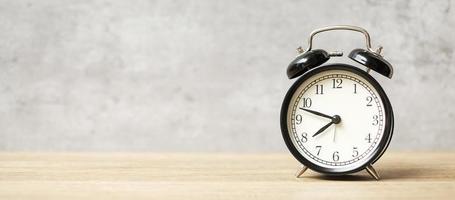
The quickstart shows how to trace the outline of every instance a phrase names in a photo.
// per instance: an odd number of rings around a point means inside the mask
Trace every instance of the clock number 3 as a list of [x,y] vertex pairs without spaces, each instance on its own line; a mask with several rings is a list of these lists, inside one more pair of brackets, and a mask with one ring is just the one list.
[[379,121],[378,119],[378,115],[374,115],[373,118],[372,126],[373,125],[375,126],[378,125]]

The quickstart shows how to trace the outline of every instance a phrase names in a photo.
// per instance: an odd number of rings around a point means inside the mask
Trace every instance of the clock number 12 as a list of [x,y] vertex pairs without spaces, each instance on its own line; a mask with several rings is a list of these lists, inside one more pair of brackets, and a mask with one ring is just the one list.
[[333,84],[333,88],[342,88],[341,83],[342,85],[343,80],[341,79],[332,79]]

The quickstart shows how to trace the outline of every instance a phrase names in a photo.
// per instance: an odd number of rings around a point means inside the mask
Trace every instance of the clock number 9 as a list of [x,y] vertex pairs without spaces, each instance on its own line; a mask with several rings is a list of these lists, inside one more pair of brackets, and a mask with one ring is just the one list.
[[333,161],[338,161],[339,159],[339,152],[337,151],[336,150],[333,154],[332,159],[333,157]]
[[302,115],[298,114],[295,116],[296,125],[297,124],[301,124],[302,122]]

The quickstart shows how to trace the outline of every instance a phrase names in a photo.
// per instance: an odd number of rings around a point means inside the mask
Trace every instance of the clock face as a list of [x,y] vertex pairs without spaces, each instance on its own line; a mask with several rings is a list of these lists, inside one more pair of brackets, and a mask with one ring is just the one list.
[[304,80],[295,85],[287,104],[285,116],[287,133],[288,138],[296,154],[306,162],[321,169],[330,169],[338,172],[351,171],[371,161],[385,149],[384,141],[388,142],[390,122],[386,120],[386,109],[389,109],[383,100],[385,94],[379,92],[377,82],[355,70],[345,70],[341,68],[327,69],[303,78]]

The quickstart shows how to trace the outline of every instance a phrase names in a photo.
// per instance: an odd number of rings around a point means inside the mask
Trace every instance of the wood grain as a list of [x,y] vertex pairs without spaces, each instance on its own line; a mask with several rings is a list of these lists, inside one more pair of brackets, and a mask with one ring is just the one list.
[[0,153],[0,199],[300,199],[445,199],[455,199],[455,152],[386,152],[382,159],[374,165],[381,176],[381,181],[375,181],[364,171],[353,175],[337,177],[325,176],[308,170],[303,178],[297,179],[293,176],[299,164],[288,154],[172,154],[140,153]]

